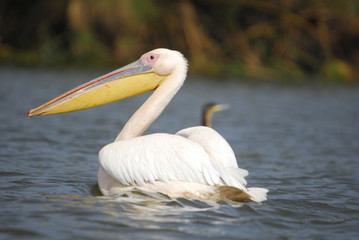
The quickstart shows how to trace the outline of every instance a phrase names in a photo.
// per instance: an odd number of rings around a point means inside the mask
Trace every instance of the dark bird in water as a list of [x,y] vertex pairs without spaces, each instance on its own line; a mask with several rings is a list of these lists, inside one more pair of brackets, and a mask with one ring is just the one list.
[[208,102],[210,103],[205,104],[202,109],[202,115],[201,119],[202,119],[201,125],[209,127],[212,127],[212,120],[214,113],[218,112],[219,111],[225,110],[229,108],[229,105],[227,104],[217,104],[212,102]]

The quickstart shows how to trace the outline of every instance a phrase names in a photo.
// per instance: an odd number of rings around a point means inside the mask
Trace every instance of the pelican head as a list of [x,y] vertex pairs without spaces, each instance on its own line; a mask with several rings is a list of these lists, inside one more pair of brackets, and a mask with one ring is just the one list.
[[175,73],[183,76],[178,79],[183,82],[185,78],[187,70],[187,61],[180,52],[161,48],[153,50],[142,55],[140,59],[134,62],[88,82],[77,87],[53,99],[38,107],[33,109],[28,112],[28,117],[70,112],[94,107],[109,103],[157,89],[161,85],[172,75]]

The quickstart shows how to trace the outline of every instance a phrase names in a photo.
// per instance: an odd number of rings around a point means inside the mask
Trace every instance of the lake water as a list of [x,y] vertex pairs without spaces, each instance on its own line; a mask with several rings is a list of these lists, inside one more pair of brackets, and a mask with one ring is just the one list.
[[249,185],[269,188],[268,202],[256,203],[233,204],[217,201],[204,201],[181,199],[169,199],[162,195],[133,192],[114,198],[100,196],[96,187],[98,163],[97,154],[101,147],[114,140],[122,126],[149,94],[146,94],[97,108],[78,112],[27,119],[27,111],[68,90],[101,74],[97,72],[12,68],[2,67],[0,71],[0,157],[1,161],[0,172],[0,239],[354,239],[359,236],[359,86],[348,86],[309,84],[295,84],[297,85],[241,83],[237,81],[217,81],[190,77],[162,115],[147,132],[174,132],[200,123],[200,106],[209,101],[231,104],[231,108],[214,116],[213,127],[229,141],[237,157],[239,165],[251,172],[247,178]]

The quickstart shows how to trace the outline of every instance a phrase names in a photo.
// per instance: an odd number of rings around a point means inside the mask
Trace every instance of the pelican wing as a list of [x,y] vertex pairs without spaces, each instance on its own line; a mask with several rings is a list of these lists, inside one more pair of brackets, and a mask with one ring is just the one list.
[[195,142],[202,146],[215,164],[221,166],[220,170],[221,169],[225,169],[226,174],[222,174],[224,180],[228,185],[238,187],[242,189],[245,189],[246,182],[245,178],[248,174],[247,170],[239,168],[237,162],[235,155],[232,149],[229,144],[218,132],[211,128],[203,126],[197,126],[184,129],[176,133],[176,134],[184,137],[193,142]]
[[181,130],[175,134],[179,135],[199,144],[205,149],[212,158],[225,167],[231,167],[235,168],[238,167],[234,152],[226,140],[217,132],[213,129],[208,127],[202,126],[198,126],[196,127],[192,127]]
[[[112,177],[124,185],[142,185],[147,182],[152,183],[156,181],[161,181],[165,182],[174,181],[192,182],[206,184],[214,186],[229,184],[228,181],[235,182],[235,177],[231,176],[232,172],[228,171],[225,167],[213,160],[206,150],[199,144],[181,136],[166,134],[153,134],[114,142],[105,146],[99,153],[99,159],[101,167]],[[241,188],[247,191],[243,183],[239,184],[230,184]]]

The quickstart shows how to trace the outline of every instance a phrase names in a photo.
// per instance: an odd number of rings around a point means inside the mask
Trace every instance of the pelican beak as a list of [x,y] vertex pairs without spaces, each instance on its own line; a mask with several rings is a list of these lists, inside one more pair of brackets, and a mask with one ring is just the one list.
[[168,77],[166,76],[162,76],[155,73],[152,66],[145,65],[141,60],[132,63],[79,86],[57,97],[38,107],[33,109],[28,112],[28,117],[70,112],[94,107],[109,103],[154,90]]

